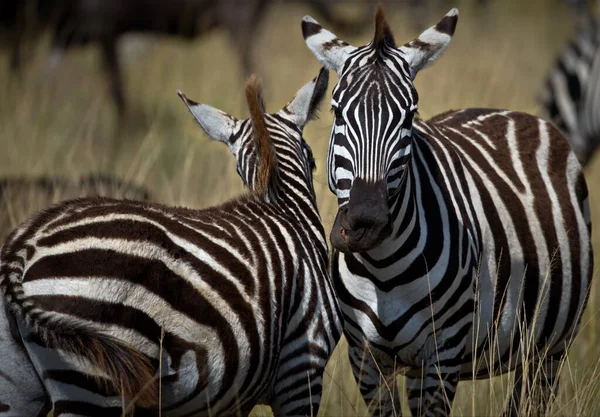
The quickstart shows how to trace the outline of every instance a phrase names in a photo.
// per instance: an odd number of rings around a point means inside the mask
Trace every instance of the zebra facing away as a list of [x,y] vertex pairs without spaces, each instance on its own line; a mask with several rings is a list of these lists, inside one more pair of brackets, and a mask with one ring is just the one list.
[[541,115],[549,120],[553,121],[566,135],[580,161],[583,165],[587,164],[600,144],[600,21],[589,12],[583,18],[575,37],[560,53],[556,63],[549,73],[541,98]]
[[[306,84],[282,110],[274,114],[265,113],[256,78],[249,81],[246,92],[251,118],[241,121],[209,106],[196,103],[178,93],[209,137],[225,143],[237,159],[237,169],[251,193],[223,205],[199,211],[152,204],[102,198],[80,199],[58,204],[38,214],[10,235],[0,254],[0,284],[6,304],[15,315],[17,329],[44,389],[22,393],[30,398],[43,397],[45,388],[56,416],[73,415],[98,416],[121,415],[123,407],[139,406],[135,411],[155,415],[159,405],[168,416],[246,415],[257,402],[271,405],[275,415],[304,415],[318,412],[324,367],[342,332],[339,310],[329,275],[326,238],[317,208],[312,181],[314,158],[302,135],[303,126],[313,117],[326,92],[329,72],[322,70],[314,80]],[[0,399],[9,415],[36,415],[29,410],[18,410],[4,394],[0,383]],[[4,352],[0,369],[29,365],[4,361]]]
[[[340,79],[333,92],[332,107],[335,117],[330,140],[327,165],[329,187],[338,198],[339,208],[330,236],[334,251],[332,276],[344,318],[344,331],[348,340],[350,361],[362,394],[378,416],[401,413],[398,397],[388,384],[379,388],[381,379],[392,377],[398,368],[407,375],[409,405],[413,415],[449,415],[459,379],[485,378],[515,369],[517,382],[507,412],[542,413],[553,395],[559,364],[576,332],[589,289],[593,264],[587,187],[580,165],[563,136],[548,122],[526,114],[502,110],[470,109],[448,112],[425,121],[414,118],[419,100],[412,82],[419,70],[435,61],[448,46],[458,19],[458,10],[452,9],[441,21],[410,42],[397,48],[381,6],[377,7],[374,39],[366,46],[354,47],[336,37],[307,15],[301,24],[306,44],[322,65],[336,71]],[[540,402],[521,401],[523,394]]]

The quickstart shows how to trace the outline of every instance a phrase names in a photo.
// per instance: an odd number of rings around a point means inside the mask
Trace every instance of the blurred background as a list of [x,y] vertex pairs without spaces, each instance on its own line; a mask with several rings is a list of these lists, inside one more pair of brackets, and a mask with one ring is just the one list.
[[[65,193],[55,187],[46,197],[33,201],[4,197],[0,211],[12,228],[34,210],[61,198],[88,193],[80,178],[101,175],[147,189],[138,195],[166,204],[201,208],[220,203],[243,192],[233,158],[223,144],[211,142],[194,122],[175,92],[179,89],[195,101],[210,104],[240,118],[247,117],[243,89],[246,76],[252,71],[263,77],[267,110],[274,113],[286,104],[303,84],[318,74],[319,64],[305,46],[300,29],[301,18],[308,13],[347,42],[360,46],[372,40],[375,1],[195,0],[0,0],[0,179],[24,178],[11,193],[31,192],[57,182],[79,184]],[[436,23],[451,7],[459,7],[460,15],[455,36],[444,57],[416,77],[420,116],[425,119],[446,110],[467,107],[505,108],[539,114],[542,93],[551,70],[578,29],[598,11],[596,3],[574,0],[392,0],[384,2],[388,20],[399,45],[414,38],[425,28]],[[596,284],[562,380],[559,400],[551,413],[566,415],[598,415],[600,406],[594,399],[598,392],[598,288]],[[364,404],[356,396],[356,388],[346,360],[343,340],[329,364],[321,415],[364,415]],[[325,161],[331,123],[328,95],[319,119],[309,124],[303,134],[316,156],[315,188],[327,233],[333,222],[337,204],[326,184]],[[497,415],[509,391],[510,378],[461,384],[454,415]],[[600,224],[600,165],[592,156],[585,170],[590,190],[593,222]],[[47,182],[28,189],[27,179],[47,178]],[[599,226],[592,235],[595,248],[600,244]],[[338,79],[332,71],[329,92]],[[269,414],[267,410],[256,408],[255,415]]]

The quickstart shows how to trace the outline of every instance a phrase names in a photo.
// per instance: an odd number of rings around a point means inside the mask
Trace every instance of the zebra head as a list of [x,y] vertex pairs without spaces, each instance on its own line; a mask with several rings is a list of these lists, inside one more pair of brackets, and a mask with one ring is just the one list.
[[329,187],[338,199],[339,208],[331,235],[333,247],[346,252],[365,252],[378,246],[391,232],[389,199],[400,191],[410,159],[412,140],[412,120],[418,106],[418,97],[413,81],[418,71],[435,61],[450,43],[458,18],[458,9],[453,9],[438,23],[410,42],[398,48],[384,15],[383,9],[380,4],[376,10],[374,39],[365,46],[355,47],[340,39],[309,16],[303,18],[302,29],[306,44],[322,65],[337,72],[339,80],[333,91],[332,110],[335,116],[329,146],[327,166]]
[[319,75],[303,86],[286,106],[275,114],[269,114],[265,112],[259,80],[255,75],[249,78],[246,88],[246,97],[251,117],[247,119],[238,119],[209,105],[196,103],[188,98],[180,91],[177,92],[209,138],[225,143],[237,161],[237,171],[246,186],[256,194],[264,195],[270,201],[279,195],[280,181],[296,180],[299,175],[304,180],[310,194],[314,196],[312,181],[312,175],[315,165],[311,149],[302,137],[302,131],[307,122],[316,116],[318,108],[326,93],[329,75],[327,70],[321,69]]

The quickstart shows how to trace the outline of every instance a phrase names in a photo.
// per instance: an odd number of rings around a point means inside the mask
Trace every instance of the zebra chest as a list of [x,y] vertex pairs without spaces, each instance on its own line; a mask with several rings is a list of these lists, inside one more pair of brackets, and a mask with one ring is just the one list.
[[337,270],[333,273],[337,293],[345,320],[345,335],[356,344],[366,343],[387,353],[397,357],[399,364],[412,368],[419,367],[439,349],[448,335],[454,334],[457,326],[463,326],[465,322],[456,318],[465,316],[462,311],[473,313],[473,280],[475,276],[471,267],[461,268],[458,274],[448,274],[446,270],[440,270],[433,268],[429,272],[415,278],[383,281],[377,279],[372,272],[364,266],[360,267],[351,257],[342,255],[334,264]]

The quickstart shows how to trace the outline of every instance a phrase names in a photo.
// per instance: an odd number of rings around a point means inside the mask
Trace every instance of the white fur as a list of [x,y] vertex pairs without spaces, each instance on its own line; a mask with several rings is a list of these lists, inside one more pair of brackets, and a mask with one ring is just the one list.
[[[300,127],[305,126],[307,122],[311,119],[312,113],[315,110],[311,108],[311,104],[316,84],[316,80],[307,83],[300,89],[292,100],[286,106],[288,110],[291,114],[287,114],[287,118]],[[280,110],[279,112],[282,116],[285,110]]]
[[[325,68],[335,70],[339,76],[343,67],[343,66],[350,53],[356,49],[356,47],[350,45],[340,46],[333,46],[330,48],[324,48],[324,44],[338,39],[336,35],[329,31],[322,28],[320,32],[305,39],[306,44],[316,57],[318,60]],[[305,16],[302,21],[313,23],[318,25],[319,24],[316,20],[309,16]]]
[[189,101],[183,93],[178,90],[178,94],[182,99],[184,103],[205,132],[210,138],[224,143],[230,146],[230,139],[235,130],[237,120],[226,113],[209,105],[203,104],[195,104]]
[[[419,71],[435,62],[442,54],[448,46],[452,38],[452,36],[440,32],[433,26],[421,33],[416,40],[433,46],[427,50],[413,47],[410,42],[399,48],[404,55],[411,68],[411,77],[414,79]],[[458,9],[454,8],[445,15],[445,17],[458,16]]]

